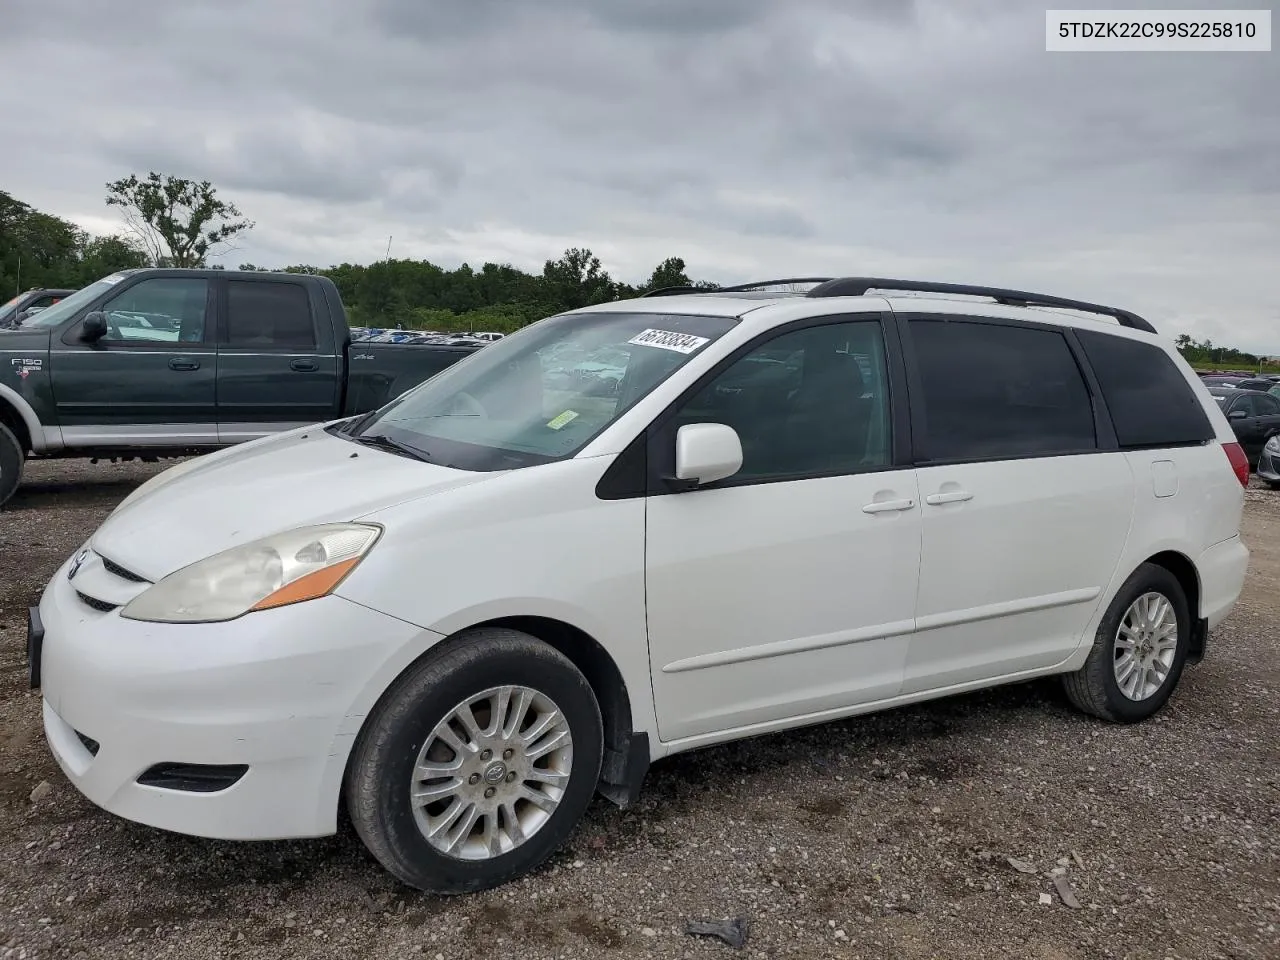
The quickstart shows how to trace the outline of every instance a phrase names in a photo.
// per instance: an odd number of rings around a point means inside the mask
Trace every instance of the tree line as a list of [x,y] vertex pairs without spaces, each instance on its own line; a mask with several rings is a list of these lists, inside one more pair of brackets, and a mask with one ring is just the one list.
[[[487,262],[477,269],[466,263],[452,270],[424,260],[390,259],[367,265],[347,263],[322,267],[305,264],[273,269],[242,262],[240,270],[309,273],[332,278],[355,326],[402,326],[407,329],[511,331],[548,315],[597,303],[633,297],[654,289],[677,286],[717,289],[715,282],[690,279],[684,259],[674,256],[661,261],[644,281],[634,285],[611,276],[590,249],[571,248],[533,274],[507,264]],[[105,205],[121,212],[124,230],[118,235],[94,236],[69,221],[40,211],[0,190],[0,300],[32,287],[79,287],[116,270],[146,266],[206,267],[210,257],[233,250],[236,239],[255,226],[234,204],[220,198],[213,184],[150,172],[144,176],[132,175],[106,184]],[[1176,344],[1188,361],[1197,366],[1264,367],[1259,356],[1183,335]]]

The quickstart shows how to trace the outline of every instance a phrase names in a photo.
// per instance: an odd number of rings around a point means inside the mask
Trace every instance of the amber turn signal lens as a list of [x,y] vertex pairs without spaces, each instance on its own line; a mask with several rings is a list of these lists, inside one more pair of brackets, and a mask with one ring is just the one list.
[[326,595],[334,589],[338,584],[359,562],[360,557],[355,557],[306,575],[286,585],[263,599],[253,606],[251,610],[263,610],[317,598]]

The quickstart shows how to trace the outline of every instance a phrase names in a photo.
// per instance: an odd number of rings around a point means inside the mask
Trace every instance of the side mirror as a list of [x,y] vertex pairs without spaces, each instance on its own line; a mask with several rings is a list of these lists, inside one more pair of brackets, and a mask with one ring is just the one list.
[[106,316],[98,310],[87,314],[82,323],[80,339],[87,342],[96,342],[105,336],[108,331]]
[[1229,419],[1234,420],[1240,420],[1247,419],[1249,415],[1247,411],[1238,409],[1230,412]]
[[743,454],[739,436],[733,428],[723,424],[701,423],[682,426],[677,432],[675,447],[675,479],[693,486],[707,484],[733,475],[741,469],[743,462]]

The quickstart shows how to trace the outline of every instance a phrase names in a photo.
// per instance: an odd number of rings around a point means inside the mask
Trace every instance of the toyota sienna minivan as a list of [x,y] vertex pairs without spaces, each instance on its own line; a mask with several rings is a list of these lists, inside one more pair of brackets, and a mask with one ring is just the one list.
[[[405,884],[450,894],[492,887],[531,871],[565,840],[597,791],[623,806],[636,796],[650,762],[684,750],[1006,683],[1059,674],[1074,705],[1106,722],[1140,722],[1160,710],[1241,592],[1249,553],[1238,535],[1249,468],[1226,419],[1179,353],[1143,318],[1115,308],[1012,290],[846,277],[777,293],[779,281],[711,292],[675,289],[555,315],[498,340],[373,413],[294,430],[180,463],[136,489],[56,573],[29,619],[32,684],[41,686],[46,737],[66,777],[95,804],[133,821],[197,836],[248,840],[332,835],[343,807],[374,857]],[[567,377],[563,356],[587,357]]]

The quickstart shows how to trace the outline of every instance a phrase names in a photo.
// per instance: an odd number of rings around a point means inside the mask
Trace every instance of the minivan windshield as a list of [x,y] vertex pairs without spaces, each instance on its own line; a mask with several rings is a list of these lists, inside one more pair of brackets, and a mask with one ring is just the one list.
[[77,291],[51,306],[27,318],[22,325],[23,329],[56,327],[75,314],[83,307],[123,279],[123,274],[111,274]]
[[651,390],[734,326],[736,318],[663,314],[659,312],[564,313],[535,323],[484,347],[346,428],[348,438],[463,470],[492,471],[524,467],[570,457]]

